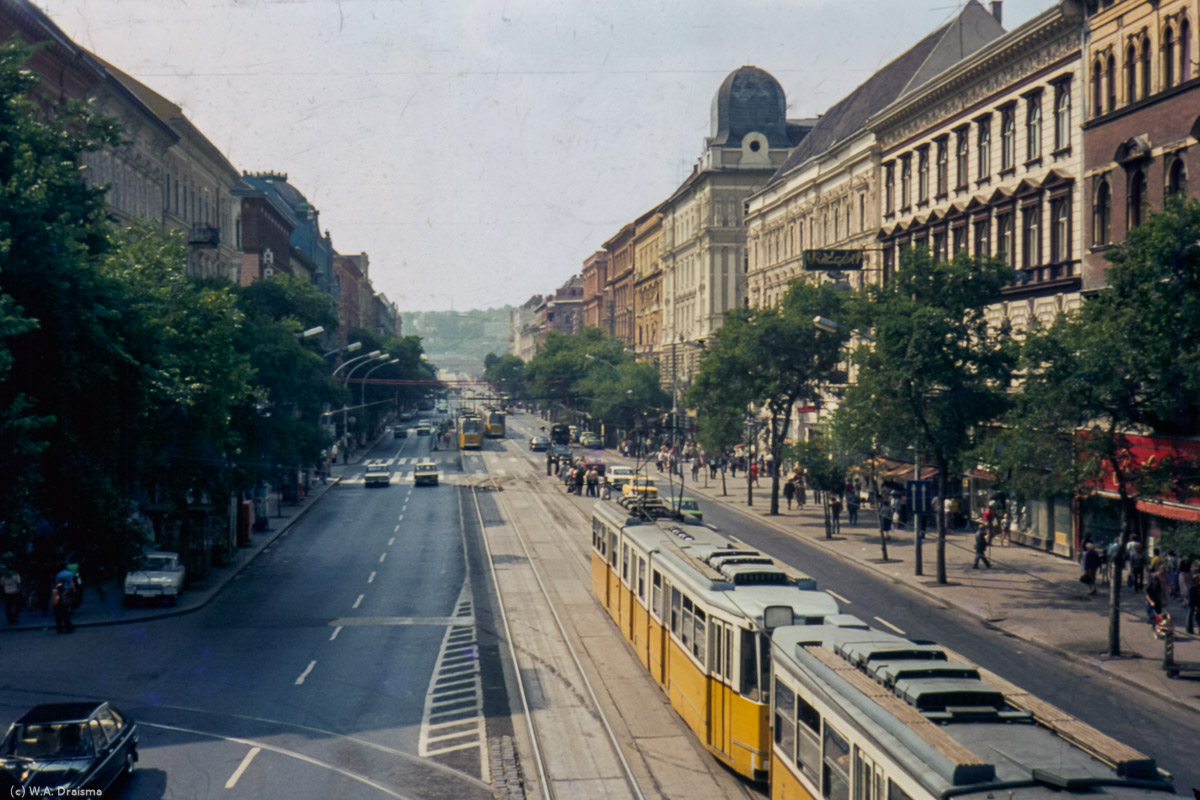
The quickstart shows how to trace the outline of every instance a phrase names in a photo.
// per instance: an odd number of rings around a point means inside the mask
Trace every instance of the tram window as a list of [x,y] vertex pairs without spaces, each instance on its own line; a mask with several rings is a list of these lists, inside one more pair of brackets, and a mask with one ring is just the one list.
[[[771,682],[771,641],[769,635],[760,635],[759,640],[761,647],[759,662],[761,672],[760,683],[764,690],[764,692],[770,688]],[[760,700],[765,703],[769,701],[769,696],[764,695]]]
[[707,623],[705,612],[698,608],[695,608],[695,629],[693,647],[693,655],[699,660],[704,661],[707,645],[706,633]]
[[692,641],[692,634],[694,622],[693,613],[693,605],[690,598],[683,596],[683,607],[682,624],[680,634],[683,644],[685,648],[689,647]]
[[789,759],[794,757],[795,731],[795,693],[776,678],[774,685],[774,700],[775,708],[773,725],[776,750]]
[[797,696],[797,746],[796,765],[814,784],[818,779],[818,769],[821,759],[820,735],[821,725],[820,713],[802,697]]
[[646,563],[644,559],[639,556],[637,559],[637,593],[639,598],[644,601],[646,596],[645,593],[645,583]]
[[652,613],[657,617],[661,617],[661,610],[662,580],[661,575],[656,569],[652,573]]
[[850,749],[847,740],[826,722],[825,728],[822,791],[826,800],[849,800],[849,779]]
[[681,606],[681,597],[680,593],[677,589],[671,588],[671,602],[670,629],[672,633],[678,635]]
[[756,643],[756,634],[753,630],[742,629],[740,643],[739,642],[741,687],[740,694],[752,701],[758,701],[760,695],[758,682],[759,672],[757,660],[758,650]]
[[732,653],[733,643],[732,629],[728,627],[724,627],[725,649],[725,677],[732,682],[733,660]]
[[625,583],[629,581],[630,551],[628,543],[623,543],[622,548],[622,579]]
[[855,800],[881,800],[881,789],[882,775],[875,768],[870,758],[864,754],[859,746],[855,745],[854,749],[855,757],[855,768],[853,777],[854,789],[853,796]]
[[617,565],[617,558],[618,554],[617,543],[617,535],[613,532],[609,532],[608,551],[608,555],[611,566],[615,569]]
[[721,625],[715,619],[712,625],[712,632],[711,640],[713,644],[711,661],[712,665],[712,672],[717,676],[724,676]]
[[895,783],[892,779],[888,779],[888,800],[912,800],[911,796]]

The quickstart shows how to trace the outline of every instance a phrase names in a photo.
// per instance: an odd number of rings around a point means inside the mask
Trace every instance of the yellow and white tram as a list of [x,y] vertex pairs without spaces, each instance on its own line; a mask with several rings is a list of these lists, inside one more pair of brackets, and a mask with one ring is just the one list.
[[837,604],[828,594],[818,591],[814,580],[709,527],[684,520],[644,519],[616,504],[600,502],[594,506],[591,566],[593,591],[695,736],[717,757],[739,773],[754,780],[766,781],[771,747],[768,689],[770,685],[771,629],[782,626],[817,625],[839,617]]
[[772,649],[772,729],[771,800],[996,800],[1050,800],[1068,793],[1109,800],[1163,798],[1172,792],[1171,777],[1158,769],[1154,760],[1113,739],[986,670],[937,645],[921,644],[859,624],[776,629]]

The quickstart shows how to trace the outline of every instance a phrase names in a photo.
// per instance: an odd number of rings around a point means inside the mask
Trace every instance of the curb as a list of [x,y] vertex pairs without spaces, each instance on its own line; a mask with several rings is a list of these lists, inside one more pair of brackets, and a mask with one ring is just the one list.
[[[312,502],[302,508],[293,516],[289,517],[283,525],[271,531],[271,535],[240,565],[207,591],[206,596],[196,602],[182,607],[178,606],[119,619],[100,619],[73,623],[74,628],[87,628],[103,627],[151,621],[186,615],[203,609],[218,595],[265,550],[284,534],[331,490],[341,483],[341,476],[331,479],[326,490],[314,497]],[[52,618],[47,624],[35,626],[23,625],[8,627],[0,627],[0,634],[52,630],[54,626]]]

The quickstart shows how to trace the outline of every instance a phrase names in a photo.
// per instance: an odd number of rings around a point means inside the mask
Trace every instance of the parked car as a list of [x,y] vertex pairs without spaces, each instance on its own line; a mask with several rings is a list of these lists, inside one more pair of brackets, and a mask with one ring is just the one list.
[[703,515],[699,507],[698,501],[694,498],[689,496],[677,497],[672,496],[665,499],[665,502],[671,510],[680,515],[691,518],[698,522],[702,521]]
[[137,760],[138,732],[134,720],[104,701],[89,701],[45,704],[33,707],[11,725],[0,747],[0,766],[24,792],[17,796],[101,796],[120,779],[132,774]]
[[164,551],[151,551],[143,554],[134,565],[134,569],[127,573],[124,584],[124,599],[126,605],[130,605],[138,599],[150,599],[165,600],[173,605],[177,603],[186,578],[186,571],[177,553]]
[[416,464],[414,468],[413,479],[414,485],[437,485],[439,478],[439,470],[437,464],[431,461],[421,461]]
[[536,435],[530,438],[530,450],[535,452],[548,450],[550,446],[550,441],[547,436],[540,435]]
[[579,436],[579,444],[582,446],[592,448],[602,448],[602,442],[599,436],[592,432],[588,431],[584,431]]

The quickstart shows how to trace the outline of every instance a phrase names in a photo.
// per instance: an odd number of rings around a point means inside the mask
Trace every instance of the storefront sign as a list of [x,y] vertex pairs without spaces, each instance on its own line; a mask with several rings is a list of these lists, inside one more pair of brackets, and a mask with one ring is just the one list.
[[813,271],[829,271],[862,270],[863,250],[827,249],[803,250],[803,269]]

